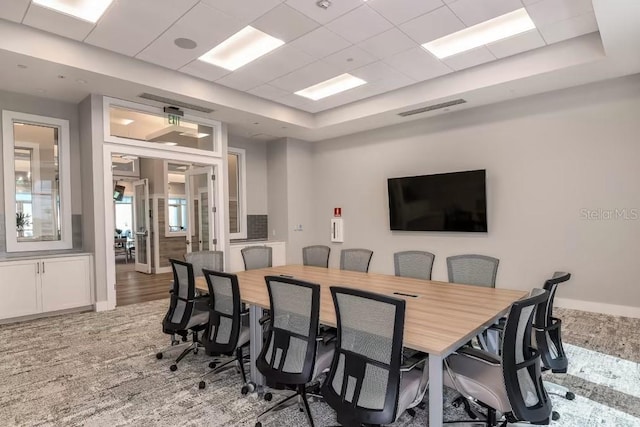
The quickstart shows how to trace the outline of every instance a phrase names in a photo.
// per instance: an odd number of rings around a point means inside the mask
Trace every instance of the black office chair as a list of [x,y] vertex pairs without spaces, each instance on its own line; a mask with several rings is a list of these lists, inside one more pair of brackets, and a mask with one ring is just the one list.
[[[566,373],[568,366],[568,360],[564,350],[561,338],[561,320],[553,316],[553,307],[554,299],[558,285],[568,281],[571,277],[571,273],[560,272],[556,272],[551,279],[546,280],[543,288],[549,292],[549,298],[547,303],[536,311],[535,322],[535,338],[536,346],[539,350],[542,358],[543,370],[550,370],[554,373]],[[571,392],[566,388],[549,382],[545,382],[545,387],[549,393],[556,394],[564,397],[569,400],[575,399],[575,394]]]
[[[502,426],[523,421],[535,424],[549,424],[550,417],[557,420],[558,414],[552,411],[551,401],[543,385],[541,374],[541,353],[533,347],[532,338],[534,311],[546,305],[549,295],[547,291],[540,289],[534,289],[530,296],[512,304],[505,324],[501,356],[475,348],[465,347],[445,360],[444,385],[455,389],[463,395],[472,397],[479,406],[486,408],[487,413],[484,422],[489,427],[497,426],[498,414],[505,420]],[[480,421],[472,420],[467,422],[477,425]],[[458,424],[462,421],[452,421]]]
[[192,342],[178,357],[170,367],[171,371],[177,370],[177,364],[189,353],[197,354],[199,349],[203,347],[197,334],[205,329],[209,320],[209,314],[206,304],[206,297],[195,297],[195,284],[193,268],[191,264],[178,260],[170,259],[174,277],[172,290],[170,292],[170,306],[163,320],[163,332],[172,336],[171,345],[156,354],[157,359],[162,359],[164,352],[173,347],[177,346],[179,342],[176,336],[181,336],[184,344],[188,341],[188,335],[192,335]]
[[336,311],[338,330],[335,353],[330,370],[322,386],[322,393],[326,401],[337,413],[338,422],[343,426],[380,425],[394,422],[406,411],[420,404],[426,391],[428,382],[428,370],[423,367],[427,357],[422,357],[403,367],[402,347],[406,301],[365,291],[348,288],[330,287]]
[[251,270],[272,267],[272,248],[268,246],[249,246],[241,249],[241,252],[246,270]]
[[394,253],[394,268],[396,276],[414,278],[426,280],[431,280],[432,269],[435,257],[433,253],[422,251],[404,251]]
[[340,269],[344,270],[362,272],[368,272],[370,261],[374,252],[367,249],[341,249],[340,264]]
[[331,251],[330,247],[322,245],[314,245],[302,248],[303,256],[303,265],[308,266],[314,266],[328,268],[330,252]]
[[[330,366],[334,349],[333,343],[325,343],[322,339],[318,340],[320,293],[320,285],[280,276],[265,276],[270,300],[271,312],[266,341],[256,362],[257,369],[266,377],[267,385],[295,387],[296,392],[259,415],[255,427],[262,427],[261,420],[272,411],[279,409],[296,397],[302,402],[301,409],[305,412],[310,426],[314,425],[307,398],[307,386]],[[267,393],[264,400],[271,400],[271,394]]]
[[196,277],[202,277],[204,269],[221,272],[224,271],[224,253],[221,251],[197,251],[184,254],[185,261],[193,265],[194,275]]
[[488,256],[472,254],[452,256],[447,258],[447,265],[449,282],[461,284],[466,284],[494,288],[499,264],[499,259]]
[[246,378],[244,364],[249,355],[243,353],[243,348],[248,346],[250,338],[250,331],[248,326],[242,325],[241,316],[248,315],[248,311],[242,311],[241,299],[237,276],[233,274],[229,274],[205,269],[203,273],[206,279],[209,292],[209,322],[206,331],[203,335],[202,342],[208,354],[216,357],[227,356],[221,363],[220,359],[210,362],[209,367],[213,369],[202,376],[198,387],[203,390],[206,386],[205,377],[233,367],[231,363],[235,362],[241,374],[243,382],[242,394],[247,394],[250,390]]

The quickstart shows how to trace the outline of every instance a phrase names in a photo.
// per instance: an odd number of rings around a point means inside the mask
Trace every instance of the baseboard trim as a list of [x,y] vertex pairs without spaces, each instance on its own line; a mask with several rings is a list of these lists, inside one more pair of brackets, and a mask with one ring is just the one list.
[[636,318],[640,318],[640,307],[627,306],[621,305],[609,304],[590,301],[579,300],[556,297],[554,301],[555,305],[562,308],[572,309],[605,314],[610,315]]
[[13,318],[1,319],[0,321],[0,325],[21,322],[38,319],[49,317],[76,313],[87,312],[92,310],[92,306],[80,306],[82,307],[77,307],[66,309],[48,312],[38,313],[30,315],[22,316]]
[[167,267],[159,267],[154,270],[154,274],[171,273],[172,271],[171,265]]
[[95,303],[95,310],[96,312],[107,311],[115,309],[115,305],[112,306],[109,301],[99,301]]

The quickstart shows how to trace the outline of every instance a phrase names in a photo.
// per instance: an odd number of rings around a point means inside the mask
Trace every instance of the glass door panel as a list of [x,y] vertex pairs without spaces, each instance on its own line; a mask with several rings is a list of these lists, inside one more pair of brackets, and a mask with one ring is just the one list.
[[186,172],[186,183],[187,205],[189,215],[188,228],[186,243],[186,248],[187,252],[207,250],[215,250],[216,245],[213,215],[215,208],[214,200],[213,171],[211,167],[190,170]]
[[140,272],[151,274],[151,243],[149,230],[151,222],[150,219],[149,194],[148,179],[133,182],[134,190],[133,204],[134,210],[134,231],[135,269]]

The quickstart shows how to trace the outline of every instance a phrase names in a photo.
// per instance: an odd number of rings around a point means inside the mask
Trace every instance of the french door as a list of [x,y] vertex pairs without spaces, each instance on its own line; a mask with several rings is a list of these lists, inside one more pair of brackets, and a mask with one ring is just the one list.
[[147,274],[151,274],[151,240],[149,231],[151,226],[150,208],[149,199],[149,186],[147,178],[133,182],[134,191],[133,202],[134,231],[135,270]]
[[216,208],[215,203],[214,170],[213,166],[207,166],[188,170],[185,174],[185,190],[187,197],[187,206],[188,214],[186,244],[186,252],[216,250],[217,243],[215,221]]

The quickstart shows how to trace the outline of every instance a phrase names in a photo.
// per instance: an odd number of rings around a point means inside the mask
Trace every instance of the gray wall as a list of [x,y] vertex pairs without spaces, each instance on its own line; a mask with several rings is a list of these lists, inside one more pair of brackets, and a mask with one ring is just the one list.
[[[640,209],[640,78],[636,76],[606,83],[576,88],[376,130],[314,144],[313,175],[314,241],[320,244],[329,244],[328,226],[333,207],[342,207],[345,224],[345,244],[333,244],[332,266],[338,266],[340,248],[363,247],[375,250],[370,271],[388,273],[393,271],[392,253],[416,248],[436,253],[434,280],[447,280],[445,258],[453,254],[478,253],[501,258],[497,286],[526,289],[541,285],[556,269],[573,272],[573,280],[559,291],[560,297],[628,306],[640,307],[640,266],[637,248],[640,237],[640,219],[585,219],[583,209]],[[489,233],[390,232],[386,179],[394,177],[467,170],[487,169]]]
[[[71,203],[72,215],[82,214],[81,170],[78,105],[44,98],[4,91],[0,91],[0,110],[7,110],[56,118],[69,120],[70,137],[71,175]],[[4,161],[1,148],[0,151],[0,195],[0,221],[2,225],[0,229],[1,234],[0,241],[0,252],[6,251],[4,229]],[[75,242],[78,235],[78,230],[74,230],[74,247],[79,247]],[[75,217],[73,226],[80,226],[80,221],[75,221]],[[2,145],[2,132],[0,132],[0,148]]]
[[267,169],[268,173],[267,180],[268,205],[269,229],[269,239],[286,241],[288,238],[288,205],[287,182],[287,139],[281,139],[269,142],[267,148]]
[[[313,192],[313,143],[294,139],[287,138],[287,195],[289,203],[287,215],[288,220],[287,263],[302,264],[302,248],[307,245],[314,244],[313,239],[314,211],[316,207]],[[328,224],[325,228],[329,230]]]
[[247,192],[246,196],[247,200],[247,215],[259,215],[266,214],[268,210],[267,187],[267,143],[263,141],[255,140],[234,135],[228,135],[228,146],[246,150],[246,162]]

